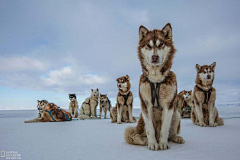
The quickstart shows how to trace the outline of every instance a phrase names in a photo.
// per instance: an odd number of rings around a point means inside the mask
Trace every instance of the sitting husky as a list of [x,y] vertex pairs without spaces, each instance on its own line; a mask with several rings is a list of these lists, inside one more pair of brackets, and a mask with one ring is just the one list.
[[136,118],[132,116],[132,112],[133,96],[132,92],[130,90],[131,85],[130,83],[130,79],[128,75],[120,77],[116,80],[117,82],[117,86],[119,90],[117,97],[117,101],[116,106],[111,109],[110,114],[111,122],[113,123],[117,121],[118,124],[120,124],[123,122],[130,123],[128,122],[132,123],[136,122]]
[[73,118],[77,118],[78,116],[78,104],[76,94],[69,94],[70,103],[69,106],[69,111]]
[[62,109],[53,103],[50,103],[46,105],[42,113],[42,114],[41,118],[36,118],[32,120],[27,121],[23,121],[26,123],[41,122],[53,122],[68,121],[72,120],[72,118],[71,114],[63,109]]
[[97,118],[96,113],[96,109],[98,105],[99,92],[98,88],[95,90],[91,89],[91,96],[89,98],[85,99],[85,100],[82,104],[80,110],[80,115],[77,117],[80,119],[86,119],[93,118]]
[[196,125],[203,127],[207,126],[212,127],[214,127],[224,125],[224,123],[223,119],[219,117],[217,108],[215,106],[216,95],[216,91],[214,87],[212,86],[213,84],[215,73],[216,62],[215,62],[210,65],[211,66],[205,65],[201,66],[197,64],[196,65],[197,74],[196,79],[196,84],[194,88],[193,94],[193,98],[194,104],[191,115],[192,122]]
[[191,109],[193,105],[192,100],[192,90],[190,91],[184,91],[186,90],[182,91],[178,94],[177,99],[177,108],[182,118],[190,118],[191,116]]
[[139,97],[140,99],[142,112],[139,119],[136,127],[128,127],[125,131],[125,138],[126,142],[130,144],[148,146],[148,149],[153,150],[165,150],[169,148],[168,140],[177,143],[184,143],[184,139],[178,135],[180,132],[180,115],[176,108],[177,86],[177,81],[176,76],[171,70],[172,62],[174,55],[176,51],[172,39],[172,27],[169,23],[164,26],[162,30],[149,30],[143,26],[140,26],[139,31],[139,35],[138,56],[142,69],[142,74],[140,78],[139,85]]
[[102,110],[103,108],[104,112],[104,119],[106,119],[107,110],[108,112],[109,110],[109,113],[112,106],[111,107],[111,102],[108,98],[106,93],[105,95],[100,94],[100,113],[99,117],[101,120]]
[[44,110],[46,106],[47,104],[48,106],[48,101],[46,100],[37,100],[38,104],[37,107],[39,111],[38,118],[41,118]]

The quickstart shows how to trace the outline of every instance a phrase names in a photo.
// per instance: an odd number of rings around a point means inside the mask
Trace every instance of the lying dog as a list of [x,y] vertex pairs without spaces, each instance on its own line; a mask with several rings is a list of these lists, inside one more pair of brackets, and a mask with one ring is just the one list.
[[178,135],[180,131],[180,115],[175,106],[176,102],[177,92],[177,82],[175,74],[171,71],[172,62],[174,55],[176,51],[172,39],[172,28],[169,23],[161,30],[154,30],[150,31],[146,28],[144,26],[140,26],[139,31],[139,38],[138,55],[142,68],[143,73],[140,78],[139,89],[139,97],[140,97],[142,113],[141,113],[136,127],[130,127],[125,130],[125,139],[127,143],[137,145],[141,145],[148,146],[148,149],[153,150],[164,150],[169,149],[168,139],[169,140],[176,143],[184,143],[184,139]]
[[85,100],[82,104],[81,108],[80,109],[80,115],[77,117],[80,119],[86,119],[93,118],[97,118],[96,113],[96,109],[98,105],[99,92],[98,88],[95,90],[91,89],[91,96],[89,98],[85,99]]
[[117,82],[117,86],[119,91],[117,97],[117,101],[116,106],[111,109],[110,114],[111,122],[113,123],[117,121],[118,124],[120,124],[123,122],[129,123],[133,123],[136,122],[136,118],[132,116],[132,112],[133,96],[132,92],[130,90],[131,86],[130,81],[130,79],[128,75],[120,77],[116,80]]
[[73,118],[77,118],[78,116],[78,104],[76,94],[69,94],[69,98],[70,102],[69,107],[69,111]]
[[196,80],[196,84],[194,88],[193,95],[194,104],[191,115],[192,122],[196,125],[203,127],[207,126],[214,127],[224,125],[224,123],[223,119],[219,117],[217,108],[215,106],[216,95],[216,91],[214,87],[212,86],[213,84],[215,73],[216,62],[215,62],[210,65],[211,66],[205,65],[201,66],[197,64],[196,67],[197,73]]
[[43,122],[53,122],[68,121],[72,120],[72,118],[71,114],[63,109],[62,109],[53,103],[50,103],[46,105],[43,111],[42,116],[41,118],[36,118],[32,120],[27,121],[23,121],[26,123]]
[[177,99],[177,108],[182,118],[190,118],[191,116],[191,109],[193,105],[192,100],[192,90],[190,91],[184,91],[186,90],[182,91],[178,94]]
[[111,107],[112,109],[111,102],[108,98],[106,93],[105,95],[100,94],[100,113],[99,117],[101,120],[102,110],[104,110],[104,119],[106,119],[107,111],[111,112],[110,111]]

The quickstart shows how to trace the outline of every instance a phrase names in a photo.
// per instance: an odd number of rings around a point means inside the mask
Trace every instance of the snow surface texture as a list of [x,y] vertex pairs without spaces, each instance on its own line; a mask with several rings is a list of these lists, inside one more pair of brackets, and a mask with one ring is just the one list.
[[[21,159],[34,160],[41,160],[48,159],[57,160],[74,159],[85,160],[93,159],[104,160],[112,160],[116,159],[121,160],[132,160],[149,159],[153,160],[166,159],[219,159],[217,160],[224,159],[240,159],[240,140],[239,136],[240,132],[240,118],[225,119],[225,125],[214,128],[208,127],[201,127],[193,125],[190,119],[181,119],[182,130],[180,135],[185,139],[185,144],[177,144],[169,142],[171,148],[169,150],[161,151],[154,151],[148,150],[146,146],[136,146],[127,144],[124,139],[124,131],[127,126],[136,126],[136,123],[130,124],[125,123],[120,125],[110,123],[110,119],[92,120],[82,120],[66,122],[42,123],[24,123],[24,120],[28,120],[37,117],[37,111],[0,111],[0,150],[9,151],[16,151],[21,155]],[[227,112],[227,110],[219,114],[224,118],[240,116],[239,106],[226,107],[233,112]],[[133,115],[137,117],[140,111],[135,109]],[[226,108],[223,106],[222,111]]]

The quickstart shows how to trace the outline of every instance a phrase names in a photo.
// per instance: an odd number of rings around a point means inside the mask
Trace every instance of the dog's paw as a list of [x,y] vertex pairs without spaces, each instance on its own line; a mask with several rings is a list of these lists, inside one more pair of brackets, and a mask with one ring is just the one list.
[[205,127],[208,126],[204,123],[198,123],[197,125],[201,127]]
[[130,120],[130,123],[135,123],[135,121],[134,120]]
[[160,148],[159,147],[158,143],[149,143],[148,141],[148,149],[151,150],[156,151]]
[[216,127],[217,125],[217,123],[211,123],[210,122],[209,127]]
[[161,143],[160,141],[159,146],[160,151],[161,150],[165,150],[170,149],[170,148],[167,142],[165,143]]
[[170,140],[173,142],[181,144],[185,143],[185,140],[180,136],[173,136]]
[[122,122],[117,122],[117,124],[122,124]]

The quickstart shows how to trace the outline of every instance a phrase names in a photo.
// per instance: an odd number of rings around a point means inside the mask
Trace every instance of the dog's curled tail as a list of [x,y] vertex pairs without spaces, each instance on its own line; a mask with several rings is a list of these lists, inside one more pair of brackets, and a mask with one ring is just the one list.
[[91,117],[90,116],[81,114],[81,115],[78,116],[79,119],[91,119]]
[[25,121],[23,122],[25,123],[33,123],[38,122],[42,122],[44,121],[40,118],[36,118],[31,120]]
[[217,122],[218,126],[220,126],[224,125],[224,120],[220,117],[218,117]]
[[146,135],[145,137],[140,135],[140,134],[137,133],[136,128],[137,127],[129,127],[125,129],[124,138],[125,136],[125,141],[130,144],[137,145],[141,145],[145,146],[147,143],[147,139]]

